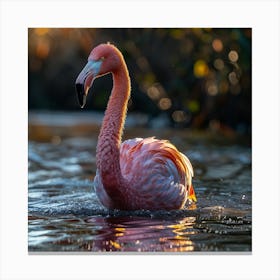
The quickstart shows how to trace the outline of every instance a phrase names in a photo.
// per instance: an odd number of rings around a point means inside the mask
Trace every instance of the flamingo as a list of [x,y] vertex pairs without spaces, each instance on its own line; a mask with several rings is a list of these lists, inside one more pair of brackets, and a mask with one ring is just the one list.
[[123,55],[112,43],[98,45],[91,51],[86,65],[76,79],[76,90],[81,108],[85,106],[86,98],[95,78],[112,73],[113,87],[106,109],[98,140],[96,151],[96,159],[97,169],[93,184],[99,201],[108,209],[132,210],[171,210],[184,208],[186,202],[195,203],[196,197],[192,183],[192,178],[194,174],[192,166],[188,158],[177,150],[175,146],[166,140],[159,140],[154,137],[129,139],[121,143],[128,102],[131,90],[129,73]]

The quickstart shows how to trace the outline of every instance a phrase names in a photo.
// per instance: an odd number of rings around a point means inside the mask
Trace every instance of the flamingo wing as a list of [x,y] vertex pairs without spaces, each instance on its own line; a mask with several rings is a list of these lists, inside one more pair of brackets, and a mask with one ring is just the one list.
[[120,151],[120,163],[122,175],[125,178],[127,187],[126,189],[132,209],[175,209],[182,208],[187,200],[188,188],[192,183],[193,169],[191,164],[187,157],[178,151],[175,146],[165,140],[159,140],[153,137],[143,139],[139,138],[124,141],[121,146]]

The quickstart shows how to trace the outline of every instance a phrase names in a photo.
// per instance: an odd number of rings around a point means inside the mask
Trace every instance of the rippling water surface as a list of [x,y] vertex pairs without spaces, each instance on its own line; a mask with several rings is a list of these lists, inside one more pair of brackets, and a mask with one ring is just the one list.
[[[55,136],[48,142],[29,141],[29,168],[28,177],[29,181],[28,202],[28,244],[29,252],[62,251],[74,252],[81,251],[99,252],[104,251],[147,252],[225,251],[230,252],[239,251],[243,252],[250,251],[252,247],[251,240],[252,221],[251,210],[251,148],[237,145],[225,145],[211,144],[206,141],[199,141],[190,143],[180,137],[176,138],[173,131],[169,136],[163,135],[173,142],[183,152],[187,154],[193,164],[195,171],[194,185],[198,201],[195,207],[190,207],[183,210],[169,211],[137,211],[133,212],[119,211],[109,211],[100,205],[95,194],[92,183],[95,171],[95,150],[97,135],[82,137],[68,137],[62,138]],[[126,138],[136,137],[126,132]]]

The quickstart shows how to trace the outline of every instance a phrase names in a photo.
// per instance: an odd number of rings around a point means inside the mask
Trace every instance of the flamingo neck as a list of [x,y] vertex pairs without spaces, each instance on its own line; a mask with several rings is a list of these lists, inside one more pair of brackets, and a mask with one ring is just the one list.
[[121,173],[120,164],[120,147],[122,135],[127,109],[127,105],[130,94],[130,80],[127,68],[123,60],[122,66],[116,71],[112,73],[113,77],[113,88],[109,100],[98,139],[97,150],[97,168],[99,171],[102,181],[104,187],[109,196],[114,197],[115,200],[122,199],[121,191],[119,187],[124,185],[124,180]]

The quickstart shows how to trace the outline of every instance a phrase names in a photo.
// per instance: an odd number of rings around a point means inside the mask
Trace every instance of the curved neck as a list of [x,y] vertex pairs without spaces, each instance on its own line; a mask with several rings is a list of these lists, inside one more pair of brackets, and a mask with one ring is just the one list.
[[119,157],[120,155],[120,147],[122,134],[127,110],[127,105],[130,94],[130,80],[127,68],[123,60],[122,66],[116,71],[112,73],[113,77],[113,88],[109,100],[98,139],[97,150],[97,168],[101,176],[103,185],[109,195],[121,199],[122,195],[118,193],[118,186],[122,185],[124,180],[121,173]]

